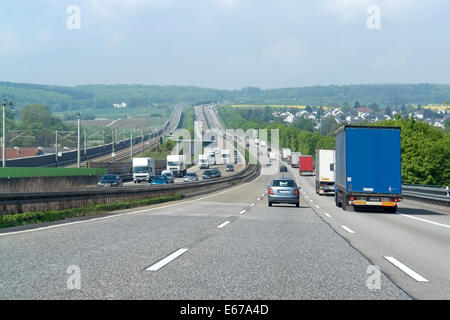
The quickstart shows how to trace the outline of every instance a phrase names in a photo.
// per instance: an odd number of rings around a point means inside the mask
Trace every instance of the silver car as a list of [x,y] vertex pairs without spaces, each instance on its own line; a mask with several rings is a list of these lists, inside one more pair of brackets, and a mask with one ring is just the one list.
[[186,173],[184,177],[184,182],[189,182],[196,181],[200,180],[198,178],[198,175],[195,173]]
[[300,205],[300,200],[299,189],[296,183],[293,179],[289,178],[277,178],[272,180],[268,188],[268,204],[270,208],[273,203],[282,203],[295,204],[298,208]]

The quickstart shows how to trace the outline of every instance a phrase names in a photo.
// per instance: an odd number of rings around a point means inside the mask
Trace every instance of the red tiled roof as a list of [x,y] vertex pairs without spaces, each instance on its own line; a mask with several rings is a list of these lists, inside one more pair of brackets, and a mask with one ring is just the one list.
[[372,109],[364,107],[359,107],[361,108],[357,108],[356,111],[364,113],[371,113],[372,111]]
[[[10,159],[21,158],[30,157],[40,155],[44,154],[43,153],[39,148],[31,148],[20,147],[16,148],[7,148],[6,151],[6,159]],[[3,158],[3,153],[0,147],[0,160],[4,159]]]

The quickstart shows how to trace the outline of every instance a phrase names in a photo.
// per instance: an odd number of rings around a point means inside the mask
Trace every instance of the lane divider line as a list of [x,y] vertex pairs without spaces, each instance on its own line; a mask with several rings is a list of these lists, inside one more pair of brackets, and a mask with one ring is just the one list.
[[400,262],[396,259],[394,257],[384,256],[384,258],[401,270],[408,275],[418,282],[429,282],[429,281],[411,269],[405,265]]
[[183,254],[189,250],[190,249],[180,249],[163,259],[146,269],[146,271],[157,271],[169,263]]
[[256,203],[252,203],[251,206],[251,207],[255,206]]
[[218,226],[216,227],[220,229],[224,227],[232,221],[225,221],[225,222],[221,224]]
[[256,200],[260,201],[261,199],[261,197],[260,197]]
[[333,217],[329,214],[327,213],[324,213],[326,217],[327,216],[329,218]]
[[248,211],[244,209],[245,210],[241,210],[240,213],[240,214],[244,214]]
[[314,206],[319,209],[320,207],[317,205]]
[[435,222],[425,219],[412,216],[405,214],[399,214],[402,216],[413,219],[424,222],[435,225],[443,227],[448,228],[450,229],[450,225],[443,224]]
[[342,228],[348,232],[352,234],[355,234],[356,232],[344,225],[341,225]]

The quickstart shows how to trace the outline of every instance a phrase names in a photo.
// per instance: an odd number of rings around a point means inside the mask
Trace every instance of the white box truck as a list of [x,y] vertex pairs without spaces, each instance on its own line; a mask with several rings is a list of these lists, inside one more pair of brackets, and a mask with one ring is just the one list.
[[335,176],[335,150],[330,150],[320,149],[316,151],[315,170],[315,186],[317,194],[322,195],[328,192],[334,192]]
[[231,159],[230,150],[226,149],[225,149],[221,151],[221,163],[224,164],[229,164],[231,163]]
[[291,155],[291,167],[294,168],[299,168],[299,162],[300,156],[303,154],[300,152],[292,152]]
[[276,155],[274,151],[270,151],[272,152],[269,152],[269,159],[272,160],[276,160]]
[[291,156],[291,149],[289,148],[282,148],[281,152],[282,154],[282,160],[286,160],[285,161]]
[[184,157],[183,155],[168,155],[167,158],[167,165],[166,170],[170,170],[172,172],[175,177],[183,177],[186,173],[186,166],[185,162]]
[[155,175],[155,162],[153,158],[148,157],[144,157],[142,158],[133,158],[132,160],[133,174],[133,179],[134,183],[139,183],[144,181],[146,182],[150,182],[151,180]]
[[199,165],[200,169],[209,169],[209,164],[208,155],[206,154],[201,154],[203,155],[199,155]]

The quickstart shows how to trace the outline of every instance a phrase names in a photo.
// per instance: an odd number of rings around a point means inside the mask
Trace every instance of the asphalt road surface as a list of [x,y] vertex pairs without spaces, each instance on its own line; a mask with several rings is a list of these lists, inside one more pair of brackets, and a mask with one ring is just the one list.
[[[400,202],[397,214],[392,214],[374,211],[365,211],[349,212],[335,206],[334,194],[327,196],[320,196],[315,193],[314,186],[314,177],[300,177],[293,169],[289,168],[292,174],[296,175],[303,189],[303,195],[320,218],[326,222],[352,245],[363,253],[398,285],[413,297],[420,299],[450,299],[450,211],[448,207],[439,206],[411,200],[404,200]],[[392,263],[390,257],[394,258],[397,265]],[[344,226],[355,233],[350,233]],[[413,273],[407,270],[404,266],[413,271]]]
[[[380,277],[380,289],[367,286],[370,275],[367,271],[373,263],[349,242],[349,236],[343,236],[319,214],[311,208],[312,203],[302,197],[300,208],[287,205],[267,207],[266,187],[272,177],[280,175],[276,169],[272,175],[263,174],[256,180],[218,193],[172,203],[123,211],[123,215],[106,215],[94,220],[76,220],[71,224],[61,224],[56,227],[27,230],[2,230],[0,236],[0,299],[408,299],[419,294],[415,291],[406,292],[382,273]],[[356,225],[350,225],[357,230],[356,238],[364,233]],[[424,272],[431,281],[436,281],[432,273]],[[67,282],[79,274],[80,282]],[[72,275],[67,273],[67,269],[80,271]],[[72,289],[75,283],[79,283],[79,289]],[[400,256],[402,263],[408,261]],[[385,265],[380,263],[384,273]]]

